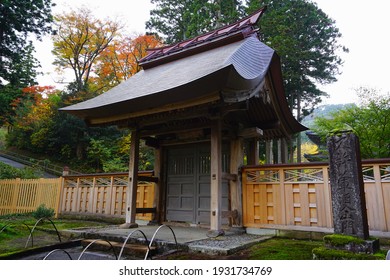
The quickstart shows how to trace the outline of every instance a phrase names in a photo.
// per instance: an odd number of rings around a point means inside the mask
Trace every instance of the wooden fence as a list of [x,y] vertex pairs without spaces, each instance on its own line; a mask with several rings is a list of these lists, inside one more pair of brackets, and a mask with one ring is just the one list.
[[[245,227],[259,228],[295,229],[327,231],[332,229],[332,209],[328,168],[328,164],[295,164],[289,165],[247,166],[242,169],[243,196],[243,221]],[[390,159],[362,162],[367,209],[368,220],[370,231],[381,232],[390,232]]]
[[[242,167],[243,213],[243,222],[245,227],[254,228],[267,228],[318,231],[332,231],[332,207],[328,169],[328,164],[313,164],[247,166]],[[16,180],[0,180],[0,215],[19,213],[32,212],[42,203],[51,208],[56,209],[56,213],[87,214],[106,215],[116,217],[124,217],[126,210],[126,190],[128,178],[126,173],[67,176],[58,179]],[[370,231],[389,234],[390,230],[390,159],[373,161],[363,161],[363,172],[367,209],[368,220]],[[152,216],[155,187],[152,172],[139,173],[139,180],[136,206],[142,213],[137,214],[137,219],[151,220]]]
[[[105,215],[115,217],[124,217],[126,210],[126,195],[128,180],[128,173],[116,173],[114,174],[104,174],[88,175],[66,176],[64,178],[61,199],[59,208],[59,212],[65,214],[88,214]],[[137,203],[136,208],[141,209],[147,209],[151,212],[153,207],[154,193],[154,186],[152,172],[140,172],[137,191]],[[146,220],[151,220],[152,213],[141,213],[137,215],[137,219]]]
[[[56,218],[60,214],[87,214],[106,215],[114,217],[124,217],[126,208],[126,196],[128,173],[116,173],[114,174],[103,174],[68,176],[52,179],[40,178],[42,179],[22,179],[0,180],[0,215],[19,213],[26,213],[35,211],[39,205],[44,204],[46,207],[55,209]],[[154,195],[154,186],[152,172],[141,172],[137,192],[137,209],[143,209],[142,213],[137,214],[137,219],[144,220],[151,220],[152,216]]]
[[60,193],[62,182],[62,178],[47,179],[41,178],[43,179],[16,179],[0,180],[0,215],[19,213],[26,213],[35,211],[39,205],[44,204],[49,208],[58,209],[58,205],[60,200]]

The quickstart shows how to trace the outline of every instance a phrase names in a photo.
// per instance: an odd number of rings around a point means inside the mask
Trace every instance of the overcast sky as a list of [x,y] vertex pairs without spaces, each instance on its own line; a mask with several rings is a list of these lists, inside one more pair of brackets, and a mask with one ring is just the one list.
[[[348,48],[349,52],[341,55],[345,62],[342,68],[342,74],[338,77],[338,81],[332,84],[320,87],[329,94],[330,98],[324,100],[324,104],[333,104],[357,102],[354,88],[361,86],[377,88],[385,92],[390,92],[390,73],[389,69],[390,61],[390,43],[389,36],[390,18],[387,7],[387,1],[381,0],[372,0],[368,1],[358,0],[316,0],[317,5],[331,18],[335,20],[336,24],[343,36],[340,42]],[[128,33],[141,34],[145,32],[145,23],[149,18],[149,12],[152,7],[149,0],[63,0],[53,0],[57,5],[53,12],[58,12],[85,5],[95,12],[97,17],[108,17],[113,18],[117,17],[126,23]],[[37,44],[37,57],[41,62],[42,67],[41,71],[46,74],[37,80],[43,85],[52,85],[58,80],[58,76],[53,71],[52,63],[54,58],[51,54],[52,43],[48,37],[41,43]]]

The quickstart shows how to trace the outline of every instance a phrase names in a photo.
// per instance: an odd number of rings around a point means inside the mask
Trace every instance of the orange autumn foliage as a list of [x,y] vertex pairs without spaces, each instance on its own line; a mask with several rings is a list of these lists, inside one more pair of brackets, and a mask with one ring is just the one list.
[[94,69],[94,73],[98,76],[93,77],[91,80],[100,91],[104,91],[112,87],[129,78],[141,70],[139,64],[139,60],[146,55],[148,49],[158,47],[162,45],[161,41],[155,35],[139,35],[138,37],[134,38],[127,36],[115,40],[102,52]]

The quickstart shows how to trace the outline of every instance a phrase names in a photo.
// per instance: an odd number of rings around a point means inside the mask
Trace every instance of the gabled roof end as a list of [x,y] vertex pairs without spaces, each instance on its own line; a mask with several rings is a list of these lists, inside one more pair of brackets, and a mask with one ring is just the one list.
[[236,22],[212,31],[178,43],[167,46],[151,49],[148,50],[148,54],[140,60],[139,65],[145,69],[151,68],[168,62],[201,52],[225,45],[238,41],[250,36],[257,36],[258,29],[255,26],[266,9],[266,5],[260,9],[248,16]]

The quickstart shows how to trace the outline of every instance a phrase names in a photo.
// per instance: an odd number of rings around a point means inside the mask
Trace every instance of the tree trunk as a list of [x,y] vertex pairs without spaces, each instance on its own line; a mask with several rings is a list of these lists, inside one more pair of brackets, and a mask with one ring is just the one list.
[[[301,137],[300,133],[297,133],[297,162],[300,163],[302,162],[301,151]],[[300,123],[301,119],[301,101],[299,93],[297,96],[297,119]]]

